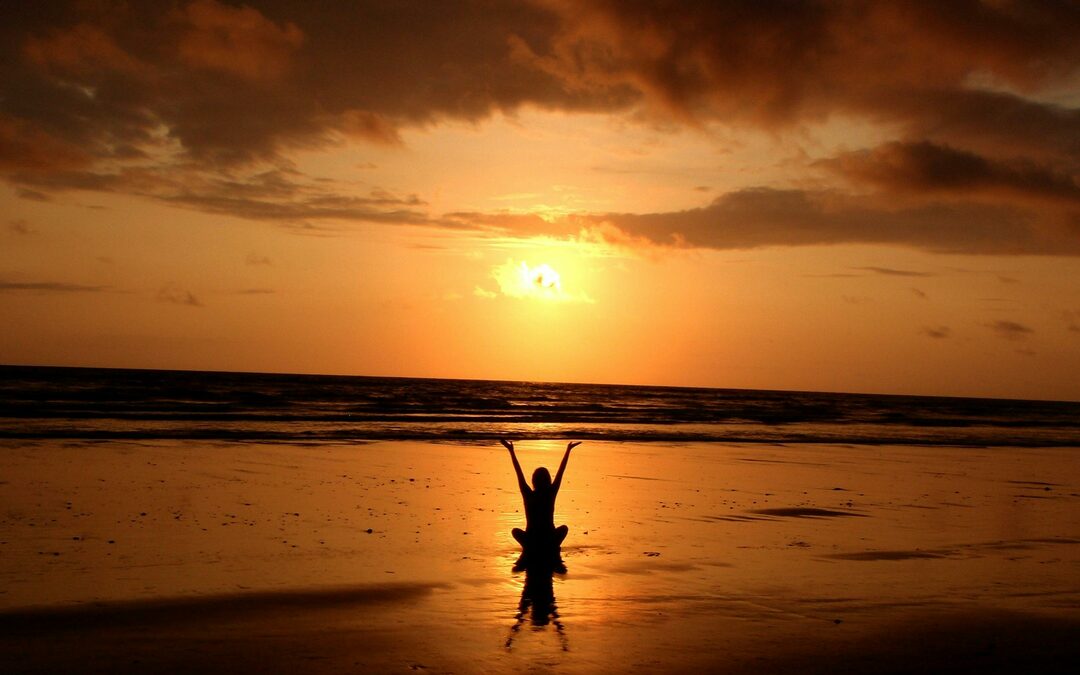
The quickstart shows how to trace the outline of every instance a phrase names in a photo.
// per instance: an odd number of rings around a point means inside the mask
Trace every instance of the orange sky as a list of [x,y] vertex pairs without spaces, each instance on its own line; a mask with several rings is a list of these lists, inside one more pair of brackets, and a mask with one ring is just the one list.
[[1,363],[209,369],[571,381],[1080,399],[1080,41],[1080,9],[1027,2],[887,3],[639,3],[532,1],[488,3],[372,2],[317,8],[304,3],[195,1],[174,3],[26,3],[0,29],[0,306]]

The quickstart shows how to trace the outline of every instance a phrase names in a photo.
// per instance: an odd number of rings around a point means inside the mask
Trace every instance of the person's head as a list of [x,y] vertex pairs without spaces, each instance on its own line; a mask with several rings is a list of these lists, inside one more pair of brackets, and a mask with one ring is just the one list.
[[535,470],[532,476],[532,482],[534,490],[541,491],[550,489],[552,484],[550,473],[546,468],[540,467]]

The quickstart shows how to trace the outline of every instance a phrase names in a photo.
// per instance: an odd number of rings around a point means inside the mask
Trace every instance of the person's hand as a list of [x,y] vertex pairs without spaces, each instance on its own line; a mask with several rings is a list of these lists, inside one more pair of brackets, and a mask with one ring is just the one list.
[[567,452],[568,452],[575,447],[581,444],[581,442],[579,441],[575,441],[568,443],[567,450]]
[[514,452],[514,447],[512,442],[504,439],[500,439],[500,443],[505,447],[511,452]]

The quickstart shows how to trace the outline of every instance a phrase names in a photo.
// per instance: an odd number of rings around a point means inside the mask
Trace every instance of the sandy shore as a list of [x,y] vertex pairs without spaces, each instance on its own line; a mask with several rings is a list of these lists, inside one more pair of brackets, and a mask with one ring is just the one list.
[[[567,573],[529,578],[511,571],[518,550],[508,531],[523,520],[509,461],[502,448],[411,443],[334,446],[93,443],[7,443],[0,447],[0,657],[6,672],[483,672],[695,672],[860,671],[1063,672],[1080,657],[1080,474],[1075,449],[587,444],[574,451],[555,518],[571,527],[564,553]],[[538,442],[519,445],[524,468],[558,464],[560,444]]]

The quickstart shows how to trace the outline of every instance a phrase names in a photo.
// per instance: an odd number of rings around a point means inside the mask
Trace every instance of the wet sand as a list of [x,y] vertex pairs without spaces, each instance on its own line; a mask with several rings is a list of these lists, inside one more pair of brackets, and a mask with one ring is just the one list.
[[[511,569],[519,551],[509,532],[524,519],[509,460],[502,447],[380,442],[360,446],[50,442],[0,445],[0,658],[6,672],[457,672],[772,672],[798,669],[805,672],[1066,672],[1080,657],[1080,470],[1074,448],[1037,449],[588,443],[574,451],[557,506],[556,522],[569,524],[564,574],[528,575]],[[558,465],[562,443],[522,442],[518,451],[524,468]]]

